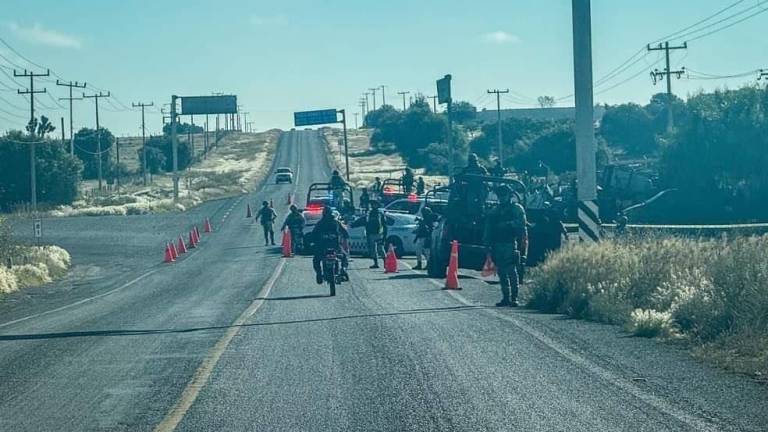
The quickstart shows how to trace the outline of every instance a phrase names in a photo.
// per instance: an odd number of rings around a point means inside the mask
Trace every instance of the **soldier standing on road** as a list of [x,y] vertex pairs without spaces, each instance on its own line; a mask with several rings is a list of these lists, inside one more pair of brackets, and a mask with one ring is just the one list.
[[371,209],[366,216],[360,218],[350,226],[355,227],[364,226],[365,228],[369,254],[373,261],[371,269],[375,269],[379,268],[378,261],[378,256],[384,257],[385,255],[383,243],[386,238],[387,232],[386,219],[384,215],[379,209],[379,203],[376,201],[371,201]]
[[491,211],[487,218],[484,235],[484,242],[489,251],[496,266],[500,281],[502,300],[495,306],[517,306],[517,299],[519,287],[518,272],[518,265],[522,262],[527,251],[523,250],[527,235],[525,210],[520,204],[511,202],[513,192],[507,185],[498,186],[496,193],[499,200],[499,205]]
[[375,177],[375,181],[371,187],[371,191],[373,195],[373,199],[380,199],[380,197],[382,190],[383,185],[381,180],[380,177]]
[[416,270],[420,270],[424,268],[422,265],[422,257],[424,257],[427,263],[429,261],[430,247],[432,234],[437,218],[429,207],[424,207],[416,229],[414,232],[415,236],[417,264],[414,268]]
[[265,242],[265,246],[271,245],[275,245],[273,224],[277,217],[275,210],[269,206],[269,202],[263,200],[262,206],[253,222],[260,221],[261,224],[264,231]]
[[463,168],[461,173],[464,174],[480,175],[487,176],[488,172],[486,168],[480,165],[478,156],[474,153],[470,153],[468,157],[467,166]]

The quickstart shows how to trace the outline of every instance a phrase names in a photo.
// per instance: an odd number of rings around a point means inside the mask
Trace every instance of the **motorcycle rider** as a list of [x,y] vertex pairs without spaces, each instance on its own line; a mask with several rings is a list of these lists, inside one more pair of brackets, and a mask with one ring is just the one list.
[[519,286],[518,266],[524,261],[527,252],[525,245],[527,241],[527,222],[524,208],[519,203],[510,201],[514,192],[506,185],[497,187],[496,194],[500,203],[487,216],[484,234],[484,242],[496,266],[502,293],[502,300],[495,306],[517,306],[517,298]]
[[289,214],[287,215],[281,228],[281,232],[288,228],[290,232],[292,241],[291,243],[292,249],[291,253],[295,254],[297,250],[301,249],[303,237],[303,230],[306,222],[304,217],[298,209],[296,205],[291,205]]
[[346,229],[335,217],[333,211],[329,206],[323,207],[322,217],[315,226],[312,233],[315,243],[315,247],[313,259],[313,268],[316,274],[316,282],[321,285],[324,281],[322,272],[321,261],[325,256],[327,249],[333,249],[340,256],[342,277],[346,275],[347,262],[346,257],[341,247],[341,242],[345,235],[348,237]]

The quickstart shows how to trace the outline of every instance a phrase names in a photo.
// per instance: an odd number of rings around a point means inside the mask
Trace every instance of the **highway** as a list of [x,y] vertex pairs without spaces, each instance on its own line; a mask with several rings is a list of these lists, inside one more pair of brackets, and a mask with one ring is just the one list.
[[[75,265],[69,277],[48,286],[7,296],[0,304],[0,431],[700,431],[705,430],[768,431],[768,390],[750,379],[706,366],[677,345],[629,336],[616,327],[578,321],[522,309],[497,309],[498,287],[468,275],[461,278],[463,291],[447,293],[439,282],[409,268],[413,260],[403,259],[399,274],[368,270],[369,260],[356,257],[351,263],[351,282],[340,286],[336,297],[329,298],[327,286],[316,286],[309,257],[281,258],[279,247],[264,247],[259,226],[245,217],[246,205],[272,199],[281,222],[287,211],[286,197],[293,192],[301,205],[309,183],[326,180],[330,174],[324,145],[316,131],[293,131],[282,134],[273,166],[290,166],[297,174],[295,184],[275,185],[269,182],[251,195],[206,203],[188,212],[145,216],[64,218],[45,221],[46,239],[71,251]],[[216,233],[204,236],[200,247],[174,264],[161,263],[163,243],[206,218],[211,217]],[[18,232],[29,232],[27,225],[18,224]]]

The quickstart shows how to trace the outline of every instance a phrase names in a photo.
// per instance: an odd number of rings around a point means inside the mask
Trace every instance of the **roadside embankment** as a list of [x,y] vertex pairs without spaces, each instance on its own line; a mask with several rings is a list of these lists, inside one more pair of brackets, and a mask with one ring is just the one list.
[[20,246],[14,248],[15,259],[11,258],[13,264],[9,269],[4,262],[0,270],[0,295],[7,294],[23,289],[43,285],[66,275],[71,265],[70,254],[65,250],[57,246],[34,246],[30,247]]
[[[368,186],[374,182],[375,177],[379,177],[383,180],[390,178],[400,178],[407,164],[399,153],[383,154],[372,149],[370,143],[370,136],[373,130],[365,129],[349,129],[348,134],[348,147],[350,163],[350,183],[354,186],[360,188]],[[329,128],[322,128],[322,135],[326,140],[331,158],[331,165],[339,167],[342,173],[345,168],[345,157],[343,143],[343,135],[341,129]],[[426,175],[422,169],[415,169],[415,176],[423,176],[428,188],[436,185],[447,184],[447,177]]]
[[[180,175],[178,200],[173,200],[173,185],[172,176],[168,173],[152,175],[151,185],[144,185],[140,183],[123,185],[119,191],[104,195],[86,196],[69,206],[63,206],[48,212],[48,216],[94,216],[143,214],[170,211],[183,211],[209,200],[223,198],[248,192],[266,175],[271,163],[281,131],[277,130],[270,130],[262,133],[231,133],[226,136],[207,154],[206,158],[193,164]],[[86,183],[84,187],[93,186]]]
[[528,306],[548,312],[563,313],[572,317],[622,325],[632,334],[686,342],[696,355],[728,369],[748,374],[761,381],[768,381],[768,253],[768,235],[728,239],[630,238],[603,241],[597,244],[574,243],[554,253],[542,264],[531,272],[531,280],[525,291]]

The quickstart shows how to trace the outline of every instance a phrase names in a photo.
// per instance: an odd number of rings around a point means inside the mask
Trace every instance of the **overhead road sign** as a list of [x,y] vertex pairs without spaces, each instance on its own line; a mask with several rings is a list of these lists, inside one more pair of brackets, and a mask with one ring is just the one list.
[[303,126],[318,125],[334,123],[338,123],[337,110],[335,109],[324,109],[326,110],[321,110],[298,112],[294,112],[294,122],[296,127]]
[[181,110],[181,115],[214,114],[233,114],[237,113],[237,97],[234,95],[223,95],[219,96],[186,96],[182,97]]

